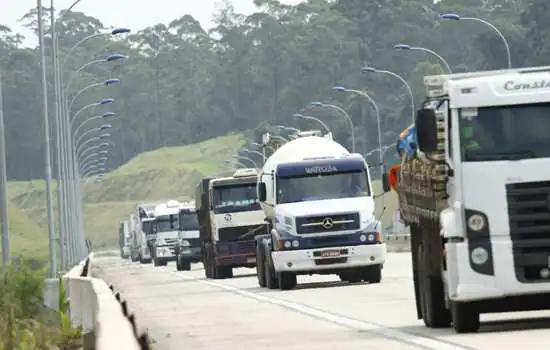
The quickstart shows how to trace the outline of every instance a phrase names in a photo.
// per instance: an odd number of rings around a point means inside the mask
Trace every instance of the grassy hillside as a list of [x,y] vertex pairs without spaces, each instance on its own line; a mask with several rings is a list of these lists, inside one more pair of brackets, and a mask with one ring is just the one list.
[[[20,209],[15,205],[11,203],[8,205],[9,215],[10,249],[12,258],[21,255],[27,257],[32,257],[38,260],[45,261],[48,254],[48,241],[47,232],[34,221],[32,215]],[[2,255],[0,251],[0,258]]]
[[[85,212],[87,234],[94,242],[96,248],[116,245],[119,221],[128,215],[139,201],[172,198],[181,200],[191,198],[195,187],[200,179],[205,175],[212,175],[222,172],[224,163],[245,144],[244,134],[230,134],[203,142],[187,146],[160,149],[140,154],[116,170],[106,175],[104,181],[100,184],[92,182],[86,185]],[[32,218],[35,227],[32,231],[40,230],[41,236],[46,237],[45,188],[44,181],[9,182],[9,197],[13,204],[13,208],[20,208],[28,218]],[[19,230],[24,233],[20,238],[23,243],[27,234],[29,243],[35,237],[23,230]],[[18,251],[20,246],[14,246]]]
[[[106,175],[104,181],[100,184],[93,182],[86,185],[86,199],[85,212],[87,235],[94,240],[95,249],[116,245],[119,221],[128,215],[139,201],[171,198],[182,200],[191,198],[195,187],[200,179],[206,175],[214,175],[223,171],[223,163],[239,150],[246,142],[243,134],[230,134],[203,142],[186,146],[160,149],[140,154],[114,171]],[[45,186],[43,181],[10,183],[9,196],[12,203],[12,214],[15,222],[19,223],[16,230],[19,236],[13,248],[18,252],[30,252],[31,242],[41,242],[38,248],[46,247]],[[395,193],[384,196],[385,213],[383,217],[384,227],[389,227],[397,204]],[[382,208],[382,198],[376,198],[378,216]],[[374,182],[375,194],[381,193],[380,182]],[[47,254],[47,249],[43,248],[44,254]]]

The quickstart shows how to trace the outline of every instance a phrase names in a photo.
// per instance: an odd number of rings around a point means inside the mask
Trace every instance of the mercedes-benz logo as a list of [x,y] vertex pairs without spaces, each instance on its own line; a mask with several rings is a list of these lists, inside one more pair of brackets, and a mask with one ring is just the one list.
[[329,229],[333,227],[333,219],[331,218],[324,218],[322,222],[322,226],[326,229]]

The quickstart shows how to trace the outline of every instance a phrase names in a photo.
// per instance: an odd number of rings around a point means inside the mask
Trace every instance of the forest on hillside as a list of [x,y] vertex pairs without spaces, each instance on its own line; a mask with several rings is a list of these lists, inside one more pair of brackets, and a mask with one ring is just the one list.
[[[336,93],[330,88],[336,84],[369,92],[379,104],[383,120],[384,143],[392,143],[400,131],[410,123],[411,110],[407,92],[396,78],[378,74],[361,74],[363,64],[401,74],[413,87],[417,106],[423,99],[422,75],[439,72],[442,68],[435,58],[420,52],[396,51],[393,46],[400,43],[432,49],[445,58],[454,72],[506,68],[507,59],[502,41],[490,28],[478,23],[463,21],[440,21],[438,14],[450,12],[486,19],[499,28],[510,43],[514,67],[548,64],[550,24],[550,2],[541,0],[442,0],[434,4],[432,0],[312,0],[297,6],[285,6],[274,0],[254,0],[259,12],[245,17],[227,6],[216,15],[216,27],[208,32],[190,15],[175,14],[173,22],[142,29],[134,28],[131,35],[96,37],[66,57],[68,49],[85,36],[108,31],[111,26],[80,12],[69,12],[56,24],[66,82],[74,71],[89,61],[115,52],[129,55],[127,61],[89,66],[73,79],[70,94],[91,83],[103,81],[107,78],[121,78],[121,85],[95,89],[79,98],[75,109],[107,97],[115,98],[115,104],[92,110],[94,114],[104,113],[106,107],[118,116],[112,120],[112,150],[107,167],[113,169],[141,152],[158,148],[192,143],[230,132],[254,128],[263,121],[303,128],[313,127],[291,116],[314,101],[332,102],[345,108],[353,117],[358,150],[364,153],[377,146],[375,115],[367,102],[356,97]],[[21,35],[0,24],[0,67],[3,77],[4,113],[7,131],[8,175],[11,180],[43,177],[43,132],[38,49],[23,47]],[[345,121],[329,110],[312,109],[309,113],[323,119],[334,130],[335,138],[349,145],[351,133]],[[37,31],[37,16],[35,8],[21,19],[22,23]],[[49,33],[49,18],[45,18],[47,64],[51,67],[51,37]],[[54,115],[51,72],[49,68],[50,117]]]

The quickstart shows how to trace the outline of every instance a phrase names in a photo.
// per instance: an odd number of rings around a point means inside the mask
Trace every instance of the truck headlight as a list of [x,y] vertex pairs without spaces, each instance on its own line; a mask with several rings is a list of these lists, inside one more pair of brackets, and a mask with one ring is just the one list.
[[186,240],[182,240],[180,243],[181,246],[186,247],[190,247],[190,242]]
[[485,264],[489,258],[489,253],[485,248],[481,247],[477,247],[472,250],[471,255],[471,260],[473,264],[480,265]]
[[284,243],[284,247],[286,248],[290,248],[292,246],[292,242],[290,241],[285,241]]
[[483,216],[479,214],[474,214],[469,217],[468,216],[467,222],[468,228],[472,230],[473,231],[480,231],[484,229],[486,224],[485,220]]
[[293,240],[292,243],[292,247],[296,248],[299,247],[299,241],[297,240]]

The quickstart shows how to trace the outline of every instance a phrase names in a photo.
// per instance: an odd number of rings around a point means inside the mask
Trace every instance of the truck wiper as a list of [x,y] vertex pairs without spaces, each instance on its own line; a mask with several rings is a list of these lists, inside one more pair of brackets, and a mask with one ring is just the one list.
[[524,159],[535,158],[535,152],[528,150],[510,151],[492,152],[476,151],[470,150],[465,152],[466,160],[475,161],[503,160],[520,160]]

